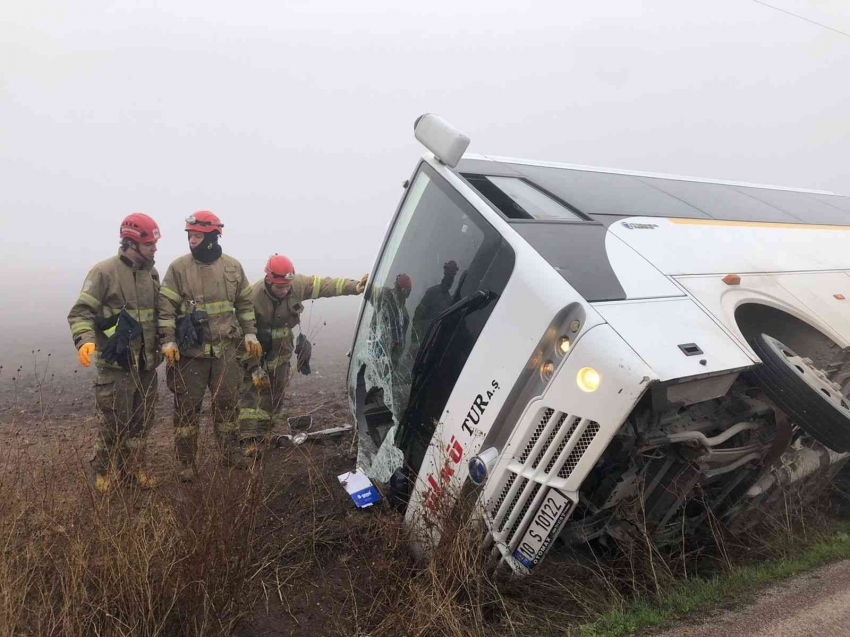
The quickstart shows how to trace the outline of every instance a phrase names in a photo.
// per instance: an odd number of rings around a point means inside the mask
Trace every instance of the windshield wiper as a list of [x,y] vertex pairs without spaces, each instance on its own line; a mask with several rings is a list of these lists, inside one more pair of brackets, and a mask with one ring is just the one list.
[[411,374],[412,378],[408,404],[400,424],[397,446],[403,449],[407,448],[411,438],[415,433],[410,422],[411,415],[419,409],[423,397],[428,395],[422,390],[426,387],[427,382],[445,350],[436,346],[443,332],[443,326],[446,320],[451,317],[458,317],[458,322],[470,313],[486,307],[498,295],[490,291],[479,290],[459,300],[441,313],[433,320],[427,329],[413,365]]
[[430,356],[434,351],[434,345],[437,341],[442,331],[443,322],[450,317],[461,313],[461,319],[470,313],[486,307],[497,295],[489,290],[478,290],[459,300],[438,315],[431,323],[427,329],[413,365],[412,372],[411,403],[415,402],[414,398],[427,378],[437,359],[437,356]]

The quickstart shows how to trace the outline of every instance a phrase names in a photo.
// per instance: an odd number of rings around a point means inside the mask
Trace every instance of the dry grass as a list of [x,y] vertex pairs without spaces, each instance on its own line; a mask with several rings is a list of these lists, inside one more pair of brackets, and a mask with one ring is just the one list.
[[226,635],[252,605],[254,591],[245,585],[255,561],[254,540],[258,495],[256,481],[248,479],[237,485],[224,474],[214,473],[206,484],[178,497],[154,497],[131,491],[120,491],[105,497],[93,491],[79,473],[71,473],[63,483],[34,481],[13,495],[6,493],[0,514],[0,540],[4,549],[0,565],[0,635],[108,636],[113,635]]
[[169,480],[154,494],[121,488],[103,498],[88,485],[84,454],[57,440],[46,446],[31,444],[32,440],[52,440],[55,424],[38,387],[36,406],[14,430],[28,433],[5,437],[0,449],[0,637],[59,636],[359,635],[363,637],[501,635],[564,635],[611,610],[624,614],[635,604],[668,598],[684,581],[734,571],[742,562],[793,557],[828,535],[832,523],[822,503],[810,493],[787,491],[781,505],[747,533],[732,534],[713,518],[707,520],[714,542],[696,547],[684,537],[681,546],[659,550],[636,525],[634,537],[614,548],[593,544],[572,553],[556,549],[530,580],[490,577],[479,525],[463,506],[438,519],[442,540],[430,559],[418,562],[411,557],[407,531],[400,516],[382,506],[356,511],[335,477],[353,465],[350,440],[274,450],[255,473],[229,472],[216,465],[208,447],[199,482],[185,486]]
[[274,451],[265,469],[251,474],[226,472],[208,463],[196,485],[168,484],[155,494],[120,489],[105,498],[92,491],[75,462],[52,463],[53,470],[0,483],[0,636],[115,636],[340,634],[385,637],[400,635],[563,635],[576,626],[613,609],[624,611],[638,599],[661,599],[685,577],[692,577],[725,571],[747,559],[789,556],[821,538],[829,522],[811,504],[798,506],[790,493],[786,512],[744,537],[735,537],[718,526],[715,547],[661,552],[649,542],[632,541],[603,556],[588,547],[575,555],[552,555],[532,580],[493,579],[487,571],[480,526],[461,509],[439,521],[443,539],[431,558],[418,563],[409,556],[407,532],[400,518],[390,510],[355,511],[335,479],[341,459],[338,448],[302,447]]

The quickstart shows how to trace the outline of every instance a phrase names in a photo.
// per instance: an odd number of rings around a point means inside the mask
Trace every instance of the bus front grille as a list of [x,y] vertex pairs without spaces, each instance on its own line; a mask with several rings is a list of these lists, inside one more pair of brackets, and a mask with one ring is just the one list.
[[514,448],[519,452],[508,463],[500,465],[505,468],[500,475],[494,476],[499,482],[486,508],[494,541],[494,557],[501,553],[500,562],[509,559],[524,534],[529,523],[537,511],[548,487],[559,488],[571,476],[601,428],[595,421],[545,407],[537,413],[526,428],[525,438]]

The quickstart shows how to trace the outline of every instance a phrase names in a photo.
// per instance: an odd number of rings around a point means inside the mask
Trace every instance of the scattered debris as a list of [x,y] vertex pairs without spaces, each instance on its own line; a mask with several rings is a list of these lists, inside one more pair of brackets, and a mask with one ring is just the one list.
[[367,475],[356,469],[354,471],[345,473],[338,476],[338,479],[358,508],[366,508],[381,500],[381,495],[371,482]]
[[309,439],[326,438],[339,436],[352,430],[352,425],[347,424],[340,426],[321,430],[313,432],[300,431],[294,434],[282,434],[274,436],[272,440],[273,444],[279,447],[288,442],[299,445],[305,442]]
[[291,430],[296,431],[304,431],[309,429],[312,425],[312,415],[303,415],[301,416],[289,417],[287,420]]

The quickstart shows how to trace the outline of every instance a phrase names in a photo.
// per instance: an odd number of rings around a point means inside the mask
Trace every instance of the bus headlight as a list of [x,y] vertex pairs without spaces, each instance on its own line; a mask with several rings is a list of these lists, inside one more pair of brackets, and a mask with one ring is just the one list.
[[593,367],[583,367],[578,372],[576,378],[577,385],[581,390],[589,393],[596,391],[601,382],[601,376]]
[[558,351],[562,356],[566,354],[569,350],[571,346],[571,342],[569,336],[563,336],[558,340],[557,347]]
[[551,360],[547,360],[541,365],[540,370],[541,376],[543,380],[547,381],[551,380],[555,370],[555,365]]

